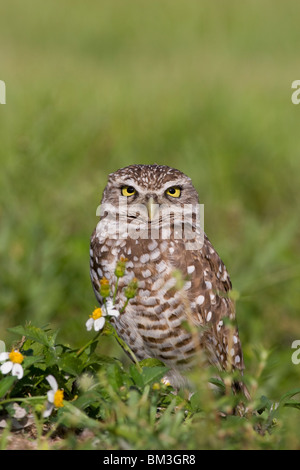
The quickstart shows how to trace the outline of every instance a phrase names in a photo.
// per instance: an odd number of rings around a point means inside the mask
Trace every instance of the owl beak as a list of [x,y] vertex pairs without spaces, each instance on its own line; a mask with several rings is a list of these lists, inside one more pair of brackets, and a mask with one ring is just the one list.
[[159,205],[155,203],[154,198],[152,197],[150,197],[146,205],[148,213],[148,217],[151,222],[156,216],[158,212],[158,209]]

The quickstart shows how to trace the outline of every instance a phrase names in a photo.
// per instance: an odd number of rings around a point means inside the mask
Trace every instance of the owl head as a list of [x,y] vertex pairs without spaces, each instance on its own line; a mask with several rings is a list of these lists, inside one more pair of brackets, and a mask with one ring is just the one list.
[[150,220],[154,218],[157,208],[162,207],[169,207],[175,210],[181,208],[185,205],[194,205],[198,204],[198,195],[192,183],[190,178],[180,171],[176,169],[163,165],[140,165],[136,164],[120,169],[109,175],[108,183],[103,193],[101,204],[109,203],[113,207],[123,201],[126,205],[129,217],[130,217],[130,208],[133,207],[143,206],[147,209],[147,213]]

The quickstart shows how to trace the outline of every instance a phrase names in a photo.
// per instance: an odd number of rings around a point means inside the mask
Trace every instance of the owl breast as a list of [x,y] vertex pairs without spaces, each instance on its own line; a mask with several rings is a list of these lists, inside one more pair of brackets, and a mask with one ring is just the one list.
[[120,239],[115,240],[103,237],[103,230],[100,222],[92,237],[91,246],[91,276],[96,295],[100,303],[102,299],[99,294],[99,280],[103,277],[108,279],[113,291],[116,281],[116,277],[114,273],[116,263],[122,256],[127,259],[125,276],[119,279],[116,307],[121,309],[126,300],[123,290],[134,277],[138,280],[138,291],[136,297],[130,301],[125,310],[113,323],[118,334],[131,348],[139,360],[149,357],[154,357],[163,361],[166,365],[180,367],[192,362],[195,351],[192,337],[187,328],[183,326],[185,318],[185,307],[182,293],[175,288],[176,280],[174,273],[175,266],[172,262],[176,249],[176,241],[151,239],[142,240]]
[[[228,334],[221,318],[235,316],[230,300],[224,295],[231,285],[225,267],[206,237],[201,253],[190,250],[186,251],[183,240],[174,238],[174,233],[168,240],[154,239],[147,239],[114,238],[108,235],[103,221],[100,221],[92,235],[90,257],[92,283],[100,305],[102,301],[99,291],[99,281],[104,277],[109,280],[113,292],[117,279],[114,273],[117,261],[122,257],[127,258],[125,275],[119,279],[116,301],[116,308],[120,310],[125,302],[124,289],[134,277],[138,282],[138,289],[136,297],[132,299],[122,314],[112,321],[119,336],[128,344],[139,360],[155,357],[173,369],[180,370],[190,367],[194,364],[197,350],[204,345],[209,357],[209,362],[226,365],[229,347],[236,365],[242,360],[237,331],[233,336],[231,344],[228,343]],[[176,275],[179,271],[183,280],[178,288]],[[197,335],[193,335],[191,327],[197,327]]]

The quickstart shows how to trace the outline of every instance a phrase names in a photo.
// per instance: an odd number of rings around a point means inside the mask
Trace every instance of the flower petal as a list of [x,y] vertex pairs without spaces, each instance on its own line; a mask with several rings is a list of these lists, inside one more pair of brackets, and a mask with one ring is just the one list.
[[94,327],[95,331],[98,331],[104,327],[105,322],[105,318],[102,317],[94,321]]
[[46,378],[46,379],[48,382],[53,391],[56,392],[58,389],[58,385],[56,380],[53,375],[48,375]]
[[9,357],[9,353],[7,352],[4,352],[0,353],[0,362],[2,362],[7,361]]
[[53,404],[48,402],[47,404],[47,408],[46,409],[43,413],[43,417],[49,417],[54,407],[54,405]]
[[5,363],[1,365],[0,370],[3,374],[7,374],[8,373],[12,370],[13,366],[13,363],[10,361],[9,361],[5,362]]
[[48,400],[50,403],[54,403],[55,391],[53,390],[51,390],[47,392],[47,396]]
[[19,380],[20,379],[22,378],[24,373],[22,365],[18,363],[14,363],[12,369],[12,375],[15,376],[17,376]]
[[94,323],[94,319],[93,318],[89,318],[86,323],[86,324],[87,331],[90,331],[93,327]]
[[112,300],[108,300],[106,303],[106,306],[107,312],[109,316],[113,316],[118,317],[120,314],[118,310],[114,307]]
[[106,305],[105,303],[106,307],[107,311],[108,311],[113,308],[113,303],[112,299],[107,299],[106,301]]
[[120,314],[120,312],[116,309],[110,309],[108,312],[109,315],[112,316],[118,317]]

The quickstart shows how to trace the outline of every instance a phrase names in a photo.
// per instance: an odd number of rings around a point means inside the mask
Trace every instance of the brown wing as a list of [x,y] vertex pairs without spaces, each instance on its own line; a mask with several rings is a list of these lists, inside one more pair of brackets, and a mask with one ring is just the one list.
[[185,249],[184,241],[178,240],[176,244],[177,248],[171,260],[175,268],[181,271],[187,280],[185,291],[190,304],[192,318],[196,325],[204,326],[200,341],[208,355],[209,361],[223,369],[244,369],[242,350],[235,317],[235,306],[233,301],[230,297],[231,283],[228,273],[224,264],[205,234],[203,247],[198,251]]

